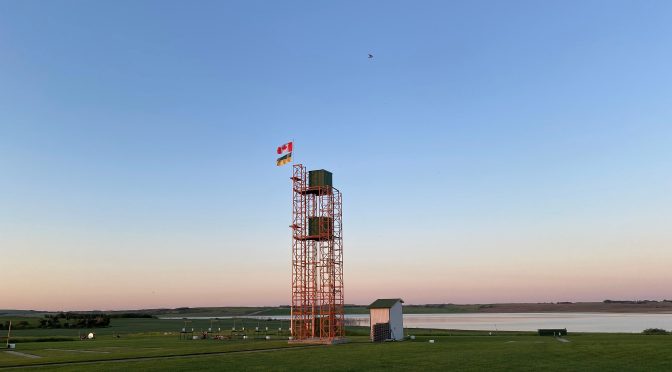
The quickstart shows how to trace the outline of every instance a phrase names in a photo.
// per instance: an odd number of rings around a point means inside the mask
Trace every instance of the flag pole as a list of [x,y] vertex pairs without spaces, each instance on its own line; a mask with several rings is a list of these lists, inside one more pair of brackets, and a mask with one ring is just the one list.
[[[294,335],[293,330],[294,332],[294,316],[293,312],[294,308],[293,297],[293,293],[291,293],[290,300],[290,321],[289,330],[290,338],[293,339]],[[292,148],[292,167],[290,167],[290,173],[292,179],[294,175],[294,168],[293,170],[294,162],[294,140],[295,139],[291,138]],[[294,230],[293,226],[291,231],[290,246],[293,251]],[[292,213],[292,219],[291,217],[292,224],[294,224],[293,217],[293,210]],[[293,282],[291,284],[293,287]],[[294,184],[294,181],[291,182]]]

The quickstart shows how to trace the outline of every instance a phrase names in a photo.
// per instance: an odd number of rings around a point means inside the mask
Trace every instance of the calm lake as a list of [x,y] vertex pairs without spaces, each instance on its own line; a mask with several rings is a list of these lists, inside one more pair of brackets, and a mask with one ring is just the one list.
[[[672,331],[672,314],[612,313],[472,313],[468,314],[404,314],[404,328],[422,328],[503,331],[535,331],[540,328],[566,328],[570,332],[614,332],[638,333],[647,328],[660,328]],[[369,325],[369,315],[346,315],[348,324],[365,326]],[[289,316],[273,316],[272,319],[289,319]],[[250,318],[269,319],[268,315]],[[210,319],[210,317],[193,317],[190,319]]]
[[[489,314],[475,313],[473,314],[410,314],[404,315],[404,326],[408,328],[428,328],[445,329],[527,331],[535,331],[540,328],[566,328],[571,332],[633,332],[638,333],[647,328],[662,328],[668,330],[672,330],[672,314],[644,314],[622,313],[495,313]],[[368,317],[357,322],[362,325],[369,325]]]

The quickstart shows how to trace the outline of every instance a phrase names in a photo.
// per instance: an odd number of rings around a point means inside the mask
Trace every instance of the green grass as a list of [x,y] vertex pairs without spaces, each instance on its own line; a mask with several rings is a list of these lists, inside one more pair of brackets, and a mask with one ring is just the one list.
[[[48,369],[66,371],[91,370],[116,371],[133,369],[153,371],[164,370],[222,369],[233,370],[381,370],[392,369],[417,370],[514,370],[518,371],[557,370],[594,370],[667,371],[672,365],[672,335],[652,336],[637,334],[571,334],[565,338],[572,342],[563,343],[552,337],[541,337],[529,332],[498,332],[491,336],[482,331],[407,329],[407,333],[417,336],[415,341],[374,344],[367,341],[368,327],[348,327],[348,336],[351,342],[343,345],[313,347],[309,349],[290,345],[278,335],[269,341],[259,339],[211,340],[179,340],[176,333],[184,324],[179,320],[141,319],[112,319],[112,327],[96,330],[97,339],[93,341],[25,342],[17,344],[17,351],[41,356],[41,359],[32,359],[0,352],[0,367],[38,365],[56,363],[72,363],[67,365],[51,365]],[[74,330],[37,330],[20,330],[18,337],[58,337]],[[211,322],[205,320],[192,322],[195,329],[208,327]],[[257,321],[249,320],[246,326],[253,336]],[[233,325],[231,320],[221,320],[221,327]],[[277,348],[283,349],[257,352],[240,352]],[[128,358],[135,360],[109,362]],[[121,334],[121,338],[115,338],[112,334]],[[427,341],[431,338],[437,342],[432,344]]]
[[0,353],[0,366],[13,366],[70,362],[97,361],[125,358],[135,358],[197,354],[244,350],[251,350],[263,348],[292,347],[284,340],[277,339],[269,341],[253,340],[232,340],[226,341],[204,340],[178,340],[176,336],[155,334],[155,335],[130,336],[120,339],[114,339],[110,336],[106,337],[100,337],[95,341],[46,342],[18,344],[16,351],[42,357],[38,359],[31,359],[6,353]]
[[[619,342],[613,343],[613,337],[587,336],[579,337],[571,343],[561,343],[553,339],[528,336],[519,336],[515,338],[462,336],[438,338],[434,345],[423,341],[378,344],[356,343],[311,349],[291,349],[258,353],[220,355],[189,358],[138,361],[95,365],[96,370],[117,371],[128,369],[155,371],[164,369],[177,370],[212,369],[243,370],[322,370],[327,371],[382,370],[396,369],[405,370],[506,370],[527,371],[550,370],[621,370],[636,371],[669,370],[672,358],[666,348],[672,346],[669,342],[663,345],[641,336],[618,336]],[[55,370],[80,370],[91,369],[91,365],[61,367]]]

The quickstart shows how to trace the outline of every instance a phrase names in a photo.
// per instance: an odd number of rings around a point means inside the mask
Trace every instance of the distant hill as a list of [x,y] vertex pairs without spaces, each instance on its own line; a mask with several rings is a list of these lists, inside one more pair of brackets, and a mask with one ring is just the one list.
[[0,309],[0,317],[9,317],[13,316],[22,317],[41,317],[51,312],[44,311],[28,310],[5,309]]
[[[455,313],[532,313],[555,312],[572,312],[576,313],[589,312],[634,313],[672,313],[672,300],[655,301],[645,300],[606,300],[602,302],[560,302],[538,303],[508,303],[486,304],[426,304],[418,305],[404,304],[404,314]],[[216,317],[247,316],[275,316],[290,315],[289,305],[272,307],[188,307],[152,309],[104,311],[112,316],[129,313],[136,314],[146,314],[159,317]],[[52,312],[29,310],[8,310],[0,310],[0,317],[41,317]],[[345,310],[346,314],[368,314],[367,305],[346,305]],[[72,311],[84,313],[94,313],[103,311]]]
[[477,312],[486,313],[516,313],[520,312],[524,313],[545,312],[573,312],[577,313],[588,312],[632,313],[672,313],[672,301],[667,300],[661,301],[613,301],[608,300],[601,302],[567,302],[545,303],[511,303],[478,305]]

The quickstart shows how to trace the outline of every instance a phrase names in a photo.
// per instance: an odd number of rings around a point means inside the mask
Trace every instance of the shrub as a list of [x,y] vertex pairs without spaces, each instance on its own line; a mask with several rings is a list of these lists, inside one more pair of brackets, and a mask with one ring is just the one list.
[[649,329],[645,329],[642,333],[648,335],[667,335],[668,333],[666,330],[658,328],[647,328]]

